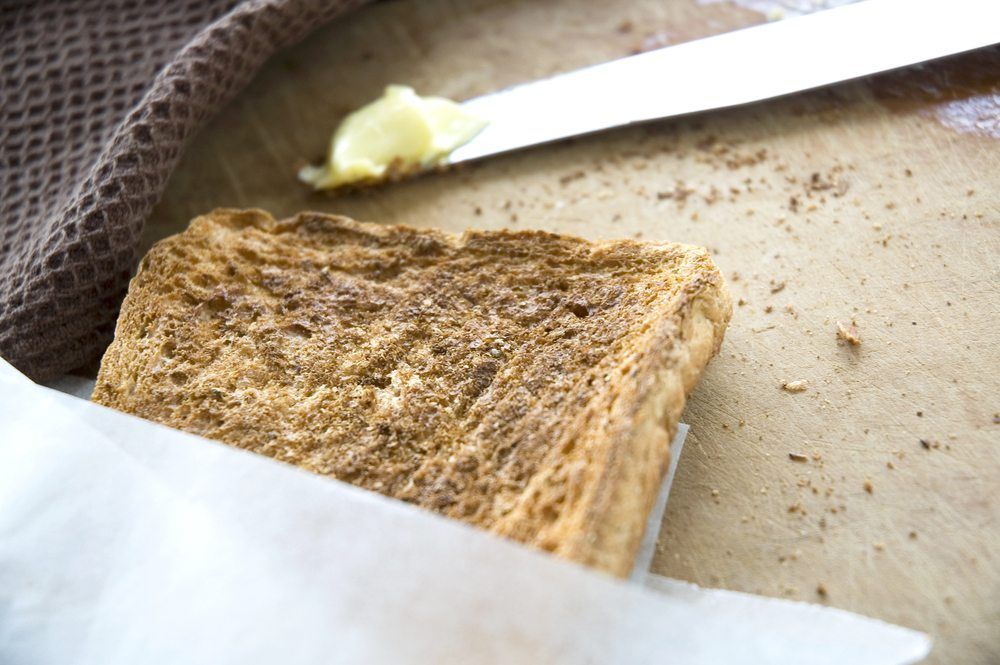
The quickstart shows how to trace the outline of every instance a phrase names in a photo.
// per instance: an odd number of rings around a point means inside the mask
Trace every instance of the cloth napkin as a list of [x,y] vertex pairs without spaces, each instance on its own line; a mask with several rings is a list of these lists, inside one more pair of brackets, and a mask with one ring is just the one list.
[[160,196],[188,138],[250,80],[262,63],[277,50],[296,42],[316,27],[362,4],[363,0],[16,0],[0,2],[0,354],[37,381],[47,379],[96,360],[111,338],[118,310],[137,260],[137,247],[145,219]]

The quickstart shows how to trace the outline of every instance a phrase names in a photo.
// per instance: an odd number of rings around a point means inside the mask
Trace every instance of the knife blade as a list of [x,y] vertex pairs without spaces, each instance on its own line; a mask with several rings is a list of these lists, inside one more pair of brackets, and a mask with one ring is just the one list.
[[932,60],[1000,42],[1000,0],[866,0],[858,3],[650,51],[514,87],[464,101],[462,108],[488,121],[485,130],[451,154],[447,162],[453,164],[615,127],[752,103]]

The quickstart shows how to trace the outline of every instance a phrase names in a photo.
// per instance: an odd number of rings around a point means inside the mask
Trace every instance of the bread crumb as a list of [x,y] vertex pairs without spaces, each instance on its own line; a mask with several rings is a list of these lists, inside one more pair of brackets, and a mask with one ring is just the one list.
[[828,596],[828,592],[827,588],[824,583],[820,582],[816,588],[816,592],[820,597],[825,598]]
[[845,342],[851,346],[857,346],[861,344],[861,339],[857,329],[856,322],[852,320],[849,326],[844,326],[844,324],[839,321],[837,323],[836,337],[838,341]]
[[576,180],[582,179],[586,175],[584,171],[580,170],[575,172],[561,176],[559,180],[560,185],[564,186]]
[[876,542],[873,546],[876,551],[880,551],[880,552],[885,550],[885,544],[881,542]]
[[908,537],[912,540],[918,539],[918,535],[916,531],[911,530],[908,535]]
[[784,382],[781,387],[788,392],[797,393],[805,391],[807,388],[807,380],[794,380],[796,381]]
[[770,281],[770,291],[773,295],[785,289],[786,284],[784,281],[776,282],[773,280]]
[[792,461],[800,462],[804,462],[803,463],[808,461],[808,457],[806,455],[799,453],[791,452],[787,454]]
[[863,487],[864,491],[870,494],[873,494],[873,484],[870,480],[866,480],[863,485]]

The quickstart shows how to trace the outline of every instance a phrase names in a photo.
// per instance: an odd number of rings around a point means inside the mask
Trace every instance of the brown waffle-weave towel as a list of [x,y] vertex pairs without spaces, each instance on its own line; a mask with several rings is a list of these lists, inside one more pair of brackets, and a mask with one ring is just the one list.
[[274,51],[303,37],[312,29],[365,0],[24,0],[0,2],[0,355],[33,378],[43,380],[93,361],[110,340],[119,306],[136,260],[136,249],[144,220],[158,199],[189,135],[237,92]]

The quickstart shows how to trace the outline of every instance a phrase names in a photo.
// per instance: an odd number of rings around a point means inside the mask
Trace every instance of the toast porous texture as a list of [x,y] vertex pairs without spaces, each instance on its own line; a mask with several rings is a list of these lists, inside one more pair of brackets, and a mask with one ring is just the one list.
[[592,242],[543,232],[469,231],[459,236],[434,230],[363,223],[313,212],[280,221],[258,210],[218,210],[194,220],[187,231],[159,242],[145,257],[124,301],[114,339],[103,359],[93,399],[98,403],[265,455],[436,511],[618,576],[628,574],[669,459],[669,449],[686,397],[721,342],[732,308],[724,282],[704,248],[625,241]]

